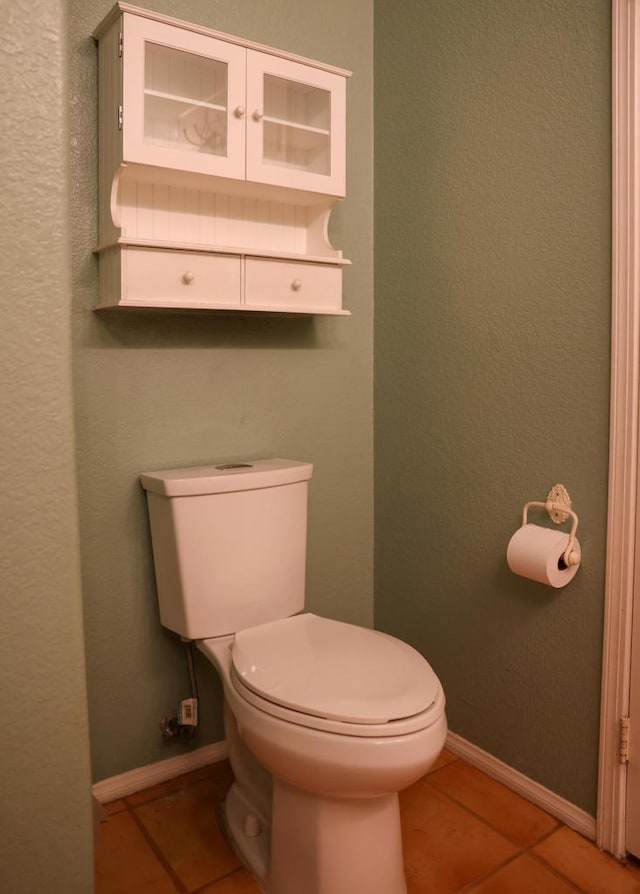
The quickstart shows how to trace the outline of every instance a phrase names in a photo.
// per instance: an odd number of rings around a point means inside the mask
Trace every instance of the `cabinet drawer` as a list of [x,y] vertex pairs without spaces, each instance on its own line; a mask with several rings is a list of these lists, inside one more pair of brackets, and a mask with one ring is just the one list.
[[292,262],[266,259],[246,258],[245,301],[250,306],[304,312],[328,310],[338,310],[341,306],[341,290],[342,272],[341,267],[293,261]]
[[127,247],[122,252],[122,304],[164,307],[209,307],[239,305],[241,298],[241,261],[239,257],[223,255],[211,255],[203,253]]

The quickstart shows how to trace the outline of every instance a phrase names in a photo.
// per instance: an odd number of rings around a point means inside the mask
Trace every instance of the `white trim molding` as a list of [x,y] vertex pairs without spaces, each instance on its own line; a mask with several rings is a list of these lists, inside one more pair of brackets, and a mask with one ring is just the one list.
[[619,857],[625,855],[626,767],[619,759],[621,718],[628,713],[631,660],[631,625],[634,587],[638,473],[640,301],[638,271],[640,258],[638,217],[640,210],[638,191],[638,158],[640,138],[637,104],[640,99],[639,54],[639,32],[640,12],[637,0],[612,0],[613,25],[612,34],[612,333],[609,489],[599,767],[597,841],[599,846]]
[[[460,757],[532,802],[591,840],[595,838],[596,825],[595,819],[582,810],[456,734],[449,731],[445,747],[453,754]],[[226,741],[220,741],[187,753],[131,770],[95,783],[92,787],[92,793],[99,802],[105,804],[209,764],[224,760],[228,754]]]
[[596,820],[580,808],[553,792],[454,733],[449,732],[445,747],[452,753],[462,758],[537,806],[544,810],[587,838],[594,841],[596,834]]
[[92,787],[93,796],[103,804],[131,794],[184,773],[192,771],[209,764],[221,761],[227,757],[227,744],[224,740],[197,749],[193,751],[131,770],[95,783]]

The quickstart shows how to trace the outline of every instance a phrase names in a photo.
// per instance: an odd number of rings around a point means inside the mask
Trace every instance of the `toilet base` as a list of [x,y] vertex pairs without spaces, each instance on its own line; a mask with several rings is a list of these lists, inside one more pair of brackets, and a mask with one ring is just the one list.
[[237,853],[241,860],[263,885],[268,870],[270,843],[269,824],[256,813],[253,805],[243,794],[235,782],[228,793],[224,802],[223,817],[226,830]]
[[309,794],[274,779],[272,829],[253,812],[253,808],[236,785],[232,786],[225,801],[224,811],[227,830],[240,857],[257,878],[267,894],[407,894],[404,874],[398,797],[396,793],[372,798],[348,800]]
[[267,894],[407,894],[404,872],[398,798],[396,793],[371,798],[341,799],[304,792],[276,779],[274,781],[270,864],[266,879],[262,883]]
[[397,793],[352,801],[305,793],[275,779],[272,827],[255,813],[255,808],[235,783],[227,795],[224,806],[224,818],[228,833],[241,860],[252,872],[268,894],[406,894],[400,827],[400,819]]

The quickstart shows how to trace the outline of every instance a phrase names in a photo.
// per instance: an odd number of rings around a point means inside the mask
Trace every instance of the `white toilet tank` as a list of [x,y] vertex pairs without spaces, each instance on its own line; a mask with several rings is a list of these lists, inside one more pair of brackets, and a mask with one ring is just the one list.
[[313,465],[279,458],[141,473],[141,480],[147,494],[161,624],[188,639],[200,639],[219,636],[295,614],[304,608],[306,549],[307,491]]

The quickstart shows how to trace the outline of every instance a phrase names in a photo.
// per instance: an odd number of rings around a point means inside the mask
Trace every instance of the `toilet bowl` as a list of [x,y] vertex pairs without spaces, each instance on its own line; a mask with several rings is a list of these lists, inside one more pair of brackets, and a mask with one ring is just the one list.
[[[424,775],[439,755],[446,736],[443,688],[424,659],[408,645],[383,634],[306,613],[241,632],[235,636],[200,641],[197,647],[214,663],[221,677],[228,709],[227,726],[236,726],[229,739],[230,757],[237,780],[227,799],[226,814],[231,836],[240,854],[271,894],[405,894],[405,886],[397,793]],[[242,788],[243,767],[249,756],[240,754],[238,771],[234,765],[238,737],[273,780],[273,794]]]
[[439,755],[446,737],[445,699],[439,680],[425,659],[410,646],[386,634],[304,612],[307,488],[313,468],[309,463],[272,459],[143,473],[141,479],[147,494],[161,623],[187,640],[193,640],[217,669],[224,688],[225,733],[235,780],[225,802],[225,821],[234,847],[268,894],[406,894],[397,793],[423,776]]

